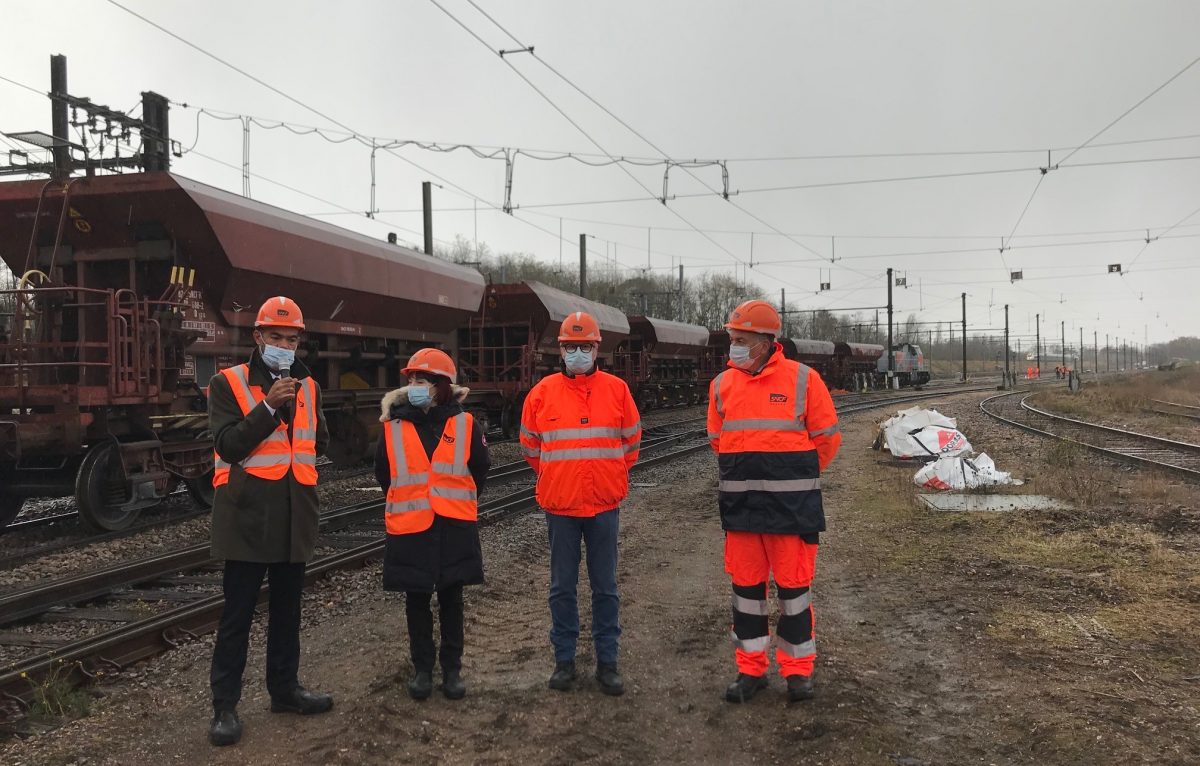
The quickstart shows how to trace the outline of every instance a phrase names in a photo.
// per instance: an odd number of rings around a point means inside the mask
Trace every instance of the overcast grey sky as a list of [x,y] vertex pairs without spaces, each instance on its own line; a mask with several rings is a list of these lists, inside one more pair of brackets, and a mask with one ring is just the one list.
[[[450,181],[434,191],[438,240],[476,236],[497,251],[522,251],[575,268],[579,232],[595,235],[594,252],[632,268],[741,271],[754,255],[748,278],[802,308],[875,306],[885,301],[885,268],[906,274],[909,287],[896,292],[897,311],[931,321],[959,318],[959,292],[967,292],[970,325],[998,327],[1009,303],[1014,334],[1031,330],[1035,311],[1077,340],[1078,328],[1151,343],[1200,331],[1200,64],[1195,65],[1075,154],[1071,152],[1200,56],[1200,2],[771,2],[475,0],[479,7],[537,56],[493,52],[521,47],[467,0],[436,0],[469,31],[428,0],[384,2],[119,2],[297,100],[286,99],[105,0],[60,2],[52,15],[43,4],[0,0],[5,32],[0,75],[48,91],[50,53],[68,55],[70,92],[124,110],[150,89],[193,107],[331,129],[333,140],[345,132],[296,100],[363,135],[391,139],[652,158],[664,157],[554,75],[551,66],[672,158],[726,160],[732,198],[722,200],[720,168],[671,169],[669,205],[660,204],[664,167],[596,167],[569,160],[516,159],[512,195],[516,215],[502,214],[506,163],[461,151],[440,154],[409,146],[378,157],[377,220],[362,217],[369,204],[369,147],[253,126],[250,140],[251,196],[379,237],[396,230],[408,242],[420,242],[420,181]],[[191,151],[175,163],[177,173],[241,192],[241,124],[201,115],[178,105],[171,112],[172,135]],[[50,129],[47,99],[0,80],[0,131]],[[505,63],[510,63],[596,141],[591,141]],[[949,174],[968,175],[872,183],[851,182]],[[1061,166],[1042,177],[1048,150]],[[1106,274],[1109,263],[1122,263],[1125,276]],[[1008,270],[1023,270],[1025,280],[1010,284]]]

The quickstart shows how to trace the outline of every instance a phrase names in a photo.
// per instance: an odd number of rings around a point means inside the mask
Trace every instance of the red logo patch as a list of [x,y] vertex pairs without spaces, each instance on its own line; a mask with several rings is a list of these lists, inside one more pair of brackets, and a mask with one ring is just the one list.
[[277,316],[287,317],[289,314],[288,310],[284,309],[276,309]]
[[455,438],[451,436],[447,435],[443,435],[442,440],[449,444],[453,444],[455,442]]
[[575,332],[582,332],[584,328],[580,325],[572,325],[572,330]]
[[789,397],[785,394],[777,393],[771,393],[769,399],[771,403],[785,403],[789,401]]

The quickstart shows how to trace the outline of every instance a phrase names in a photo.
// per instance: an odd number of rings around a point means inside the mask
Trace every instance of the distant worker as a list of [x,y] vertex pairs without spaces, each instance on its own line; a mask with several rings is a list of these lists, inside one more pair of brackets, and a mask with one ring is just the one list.
[[461,662],[464,649],[464,586],[483,583],[482,555],[477,525],[479,492],[483,489],[489,467],[488,449],[482,428],[462,406],[470,390],[456,385],[456,365],[445,352],[428,347],[413,354],[402,371],[408,376],[408,384],[384,396],[380,421],[385,424],[376,451],[375,474],[386,496],[385,518],[387,535],[383,573],[384,590],[404,592],[410,654],[415,671],[407,687],[411,698],[425,700],[433,693],[432,672],[438,653],[433,634],[432,596],[437,593],[441,641],[442,694],[453,701],[464,697],[467,689],[461,678]]
[[549,535],[551,576],[549,602],[552,625],[550,633],[556,664],[548,684],[551,689],[568,692],[576,679],[575,655],[579,629],[577,584],[581,555],[581,539],[587,548],[586,563],[592,594],[592,636],[595,648],[596,678],[604,694],[621,695],[625,688],[618,668],[619,610],[616,570],[618,554],[619,505],[628,494],[628,472],[638,458],[641,433],[640,418],[626,382],[596,368],[601,333],[597,321],[585,312],[573,312],[562,322],[558,338],[565,371],[547,376],[532,388],[524,402],[520,439],[526,459],[537,474],[537,501],[545,512]]
[[279,295],[264,302],[255,319],[253,337],[257,346],[247,363],[223,370],[210,379],[208,399],[209,420],[215,446],[214,499],[211,524],[212,557],[225,560],[223,580],[224,603],[211,664],[211,685],[214,713],[209,732],[210,743],[220,746],[238,742],[243,729],[235,710],[240,699],[251,624],[265,575],[270,586],[266,654],[266,680],[272,711],[315,715],[332,709],[332,696],[306,691],[299,682],[301,600],[306,563],[312,556],[318,528],[317,460],[329,441],[319,387],[295,353],[305,323],[298,305],[290,299]]
[[767,685],[770,645],[768,579],[774,577],[781,611],[775,634],[775,657],[786,684],[789,703],[812,699],[815,649],[811,592],[820,533],[826,530],[819,475],[828,466],[841,444],[837,415],[827,387],[817,372],[798,362],[786,359],[777,341],[781,328],[779,313],[767,302],[752,299],[734,309],[725,325],[730,335],[729,366],[710,383],[707,434],[719,460],[718,496],[722,526],[725,531],[725,566],[732,579],[733,638],[738,677],[724,692],[727,702],[746,702]]

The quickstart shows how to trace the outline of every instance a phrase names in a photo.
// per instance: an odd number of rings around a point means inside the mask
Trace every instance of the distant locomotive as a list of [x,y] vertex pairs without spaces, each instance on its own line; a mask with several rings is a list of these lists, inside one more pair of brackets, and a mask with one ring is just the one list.
[[[901,386],[920,386],[930,382],[931,376],[922,351],[918,345],[909,343],[901,343],[893,346],[892,354],[893,364],[892,373]],[[888,357],[880,355],[876,368],[876,379],[881,384],[886,384],[886,378],[888,371]]]

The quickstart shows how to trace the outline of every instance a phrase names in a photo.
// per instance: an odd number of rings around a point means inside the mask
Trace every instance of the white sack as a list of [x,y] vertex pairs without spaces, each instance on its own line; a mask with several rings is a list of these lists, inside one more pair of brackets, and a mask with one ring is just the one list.
[[997,470],[994,462],[985,452],[974,458],[946,456],[925,465],[914,475],[914,483],[921,488],[948,490],[959,490],[1006,484],[1020,485],[1021,481],[1012,478],[1010,473]]
[[973,449],[965,435],[956,429],[956,420],[935,411],[915,406],[901,411],[881,425],[882,447],[900,459],[931,459],[941,456],[971,455]]

